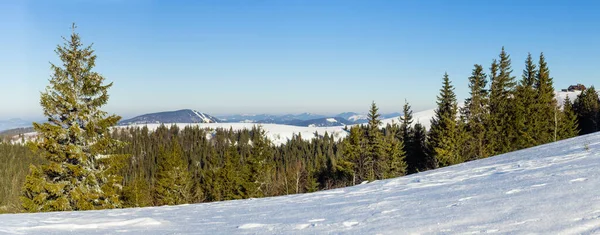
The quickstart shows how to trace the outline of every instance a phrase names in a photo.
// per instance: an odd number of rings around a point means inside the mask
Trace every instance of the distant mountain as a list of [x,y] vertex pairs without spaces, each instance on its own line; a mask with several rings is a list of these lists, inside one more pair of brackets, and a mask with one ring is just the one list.
[[232,123],[255,123],[259,121],[264,120],[274,119],[278,117],[279,116],[267,114],[236,114],[234,115],[225,115],[217,116],[217,118],[223,122]]
[[302,113],[300,114],[290,114],[281,116],[280,119],[285,120],[309,120],[323,118],[327,117],[324,115],[309,113]]
[[32,125],[32,121],[29,121],[18,118],[12,118],[14,119],[4,120],[0,120],[0,131],[8,130],[11,129],[27,127],[31,127]]
[[381,117],[383,119],[391,118],[401,116],[402,114],[403,113],[396,112],[392,113],[382,114]]
[[361,124],[359,123],[364,123],[368,122],[368,116],[365,114],[361,114],[354,112],[345,112],[337,115],[334,117],[338,117],[343,118],[354,123]]
[[222,122],[237,123],[235,122],[246,123],[254,123],[277,124],[284,124],[291,125],[291,124],[303,121],[321,118],[325,118],[326,116],[318,114],[306,113],[302,113],[300,114],[288,114],[282,115],[260,114],[250,115],[246,114],[224,115],[218,117]]
[[199,112],[195,110],[187,109],[183,110],[154,113],[146,114],[139,116],[126,120],[119,122],[120,125],[144,124],[161,123],[217,123],[222,121],[214,117],[204,113]]
[[355,123],[341,117],[327,117],[325,118],[320,118],[308,120],[303,120],[295,122],[289,123],[289,125],[299,126],[312,127],[325,127],[342,126],[351,125],[355,124]]

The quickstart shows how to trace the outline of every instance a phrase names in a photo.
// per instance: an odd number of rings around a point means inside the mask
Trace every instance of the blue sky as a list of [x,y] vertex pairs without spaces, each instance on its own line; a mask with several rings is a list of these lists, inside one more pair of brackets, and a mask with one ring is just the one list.
[[62,36],[69,36],[71,23],[76,22],[84,44],[93,43],[98,57],[96,70],[114,84],[105,110],[127,117],[150,112],[191,108],[212,114],[243,113],[289,113],[310,112],[332,114],[345,111],[366,112],[374,100],[383,112],[399,112],[406,98],[416,111],[433,108],[444,71],[448,72],[455,86],[458,99],[468,96],[467,79],[474,64],[483,64],[486,69],[504,45],[513,60],[514,76],[520,77],[526,55],[530,51],[536,58],[541,51],[545,53],[557,90],[576,83],[593,84],[600,78],[600,5],[593,1],[326,1],[220,1],[66,0],[62,1],[18,1],[0,2],[0,120],[16,117],[35,118],[42,116],[38,95],[48,83],[50,73],[49,62],[58,62],[54,50]]

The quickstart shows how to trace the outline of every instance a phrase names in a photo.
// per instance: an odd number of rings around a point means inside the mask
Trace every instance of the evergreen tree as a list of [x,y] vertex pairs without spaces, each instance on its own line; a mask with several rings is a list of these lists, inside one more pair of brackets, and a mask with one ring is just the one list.
[[47,160],[47,164],[30,167],[31,171],[25,182],[21,199],[24,209],[31,212],[43,211],[83,210],[121,207],[122,203],[120,199],[122,178],[117,173],[119,168],[123,166],[125,156],[110,154],[123,143],[111,138],[109,127],[115,125],[121,117],[113,115],[109,116],[99,108],[108,102],[108,90],[113,84],[103,84],[105,78],[92,70],[95,66],[96,56],[90,46],[83,46],[73,24],[70,39],[64,38],[64,45],[59,45],[55,51],[63,63],[62,67],[51,63],[53,73],[49,85],[41,95],[41,104],[48,122],[42,124],[34,123],[34,128],[38,134],[38,141],[31,143],[31,149]]
[[568,95],[564,100],[563,109],[560,117],[559,128],[559,132],[558,134],[560,139],[565,139],[574,137],[578,135],[579,131],[578,129],[577,116],[574,111],[572,103]]
[[514,95],[515,79],[511,74],[512,73],[510,56],[505,51],[503,46],[500,56],[499,62],[494,61],[491,68],[491,83],[489,103],[490,113],[490,123],[488,124],[490,128],[490,138],[493,149],[495,154],[508,152],[514,149],[514,141],[517,135],[515,121]]
[[414,158],[418,155],[414,153],[416,147],[413,141],[414,130],[412,126],[413,120],[411,107],[405,99],[405,103],[403,107],[403,114],[400,118],[400,130],[399,134],[398,139],[403,141],[404,147],[403,149],[406,156],[407,172],[409,174],[417,172],[418,158]]
[[351,185],[355,185],[357,182],[359,183],[367,179],[366,167],[367,159],[364,149],[365,142],[363,138],[364,134],[360,126],[355,126],[350,129],[349,134],[344,140],[344,154],[345,158],[349,160],[352,164],[352,181]]
[[539,59],[539,68],[535,77],[536,101],[537,101],[535,111],[534,120],[534,128],[536,131],[536,136],[538,140],[538,144],[542,144],[554,141],[556,139],[558,107],[555,98],[553,84],[553,80],[550,76],[548,67],[542,52]]
[[124,202],[127,207],[141,207],[152,206],[153,199],[150,186],[147,180],[144,175],[136,175],[133,180],[130,184],[125,186],[123,190],[123,194]]
[[368,121],[367,142],[367,158],[366,162],[367,170],[367,179],[370,181],[377,179],[383,179],[383,172],[385,172],[385,169],[381,169],[387,165],[388,156],[387,156],[385,143],[381,134],[380,127],[381,121],[377,106],[373,101],[368,115],[369,123]]
[[190,197],[191,179],[188,170],[187,162],[183,158],[182,150],[175,136],[172,141],[170,149],[166,150],[164,149],[159,150],[159,153],[157,161],[158,167],[156,175],[156,182],[154,188],[156,201],[156,205],[174,205],[187,203]]
[[393,124],[388,134],[385,138],[384,142],[388,148],[387,153],[388,158],[387,162],[381,163],[387,165],[385,167],[381,167],[380,170],[384,171],[383,178],[392,178],[405,175],[407,171],[407,165],[405,161],[406,152],[404,150],[404,144],[402,140],[395,137],[398,131],[397,124]]
[[461,112],[462,116],[466,123],[466,130],[467,134],[466,139],[466,146],[467,150],[464,154],[465,159],[471,160],[488,157],[490,153],[489,152],[488,140],[486,138],[486,123],[489,119],[488,102],[488,93],[486,89],[487,82],[486,80],[486,76],[481,65],[475,64],[472,74],[469,78],[470,98],[466,99],[464,107]]
[[413,151],[414,157],[416,160],[416,172],[419,172],[437,168],[438,167],[438,163],[434,155],[429,153],[429,148],[427,145],[427,132],[424,126],[417,122],[414,126],[414,133],[412,143],[414,143],[414,147]]
[[537,99],[537,92],[534,88],[536,81],[537,72],[536,67],[532,59],[531,54],[529,54],[525,62],[525,68],[523,72],[522,78],[516,88],[516,108],[515,112],[516,130],[518,133],[516,144],[517,148],[526,148],[534,146],[538,143],[539,137],[539,129],[536,129],[536,120],[534,117],[538,114],[535,109],[539,106]]
[[575,101],[573,108],[576,114],[577,114],[578,126],[580,128],[579,133],[581,135],[592,133],[598,131],[598,122],[600,107],[600,102],[598,98],[598,94],[596,93],[595,88],[592,86],[581,92],[578,97]]
[[443,79],[443,86],[437,99],[437,107],[435,111],[435,115],[431,121],[431,128],[428,140],[428,144],[432,151],[440,166],[446,166],[462,162],[464,160],[460,153],[461,134],[457,121],[457,116],[458,110],[456,98],[454,91],[454,87],[452,86],[447,73],[445,73]]

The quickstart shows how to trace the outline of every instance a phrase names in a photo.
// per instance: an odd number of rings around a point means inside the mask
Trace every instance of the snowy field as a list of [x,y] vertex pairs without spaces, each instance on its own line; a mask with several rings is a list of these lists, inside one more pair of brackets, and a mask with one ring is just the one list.
[[507,234],[522,233],[561,234],[600,233],[600,133],[598,133],[471,162],[394,179],[378,181],[357,186],[314,193],[257,199],[220,202],[190,205],[96,211],[28,214],[0,215],[0,233],[19,234],[247,234],[313,234],[336,233],[363,234],[462,234],[492,233]]

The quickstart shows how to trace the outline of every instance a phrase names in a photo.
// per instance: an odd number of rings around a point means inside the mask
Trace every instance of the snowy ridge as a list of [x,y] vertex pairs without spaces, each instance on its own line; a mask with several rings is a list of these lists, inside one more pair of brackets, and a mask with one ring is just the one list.
[[344,188],[313,193],[266,198],[187,205],[96,211],[0,215],[0,233],[21,234],[104,234],[109,233],[134,234],[300,234],[350,233],[355,234],[412,234],[417,233],[454,234],[495,233],[505,234],[524,233],[553,234],[587,234],[600,232],[600,173],[600,133],[575,138],[489,158],[407,176]]

